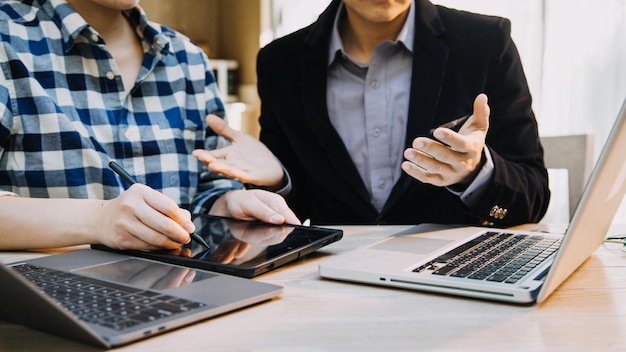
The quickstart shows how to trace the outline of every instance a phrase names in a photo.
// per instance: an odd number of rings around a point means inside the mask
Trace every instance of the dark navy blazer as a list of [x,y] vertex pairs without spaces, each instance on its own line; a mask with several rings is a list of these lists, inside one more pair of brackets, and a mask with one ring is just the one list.
[[334,0],[316,22],[303,29],[272,42],[259,52],[257,60],[258,88],[261,99],[261,139],[282,162],[292,176],[294,189],[286,199],[301,219],[310,218],[314,224],[416,224],[425,222],[451,224],[492,224],[502,226],[539,221],[546,211],[550,196],[547,172],[543,160],[543,150],[539,140],[537,124],[531,106],[531,97],[518,52],[510,36],[510,23],[507,19],[464,12],[437,6],[425,0],[416,0],[414,8],[416,12],[414,58],[407,128],[406,147],[415,137],[426,135],[431,128],[471,112],[475,97],[480,93],[487,93],[491,110],[490,127],[485,141],[494,159],[495,169],[487,191],[479,197],[471,198],[469,207],[447,189],[419,182],[403,172],[381,213],[372,205],[365,186],[344,144],[330,122],[326,105],[326,77],[330,36],[340,1]]

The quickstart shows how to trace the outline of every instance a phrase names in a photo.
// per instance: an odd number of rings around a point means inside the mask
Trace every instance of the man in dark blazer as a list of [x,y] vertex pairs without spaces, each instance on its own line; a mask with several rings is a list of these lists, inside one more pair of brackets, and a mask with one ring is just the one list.
[[[261,141],[280,159],[290,178],[287,202],[300,218],[310,218],[313,224],[404,224],[431,223],[495,225],[502,226],[539,221],[546,211],[550,195],[536,121],[531,108],[531,98],[517,50],[510,37],[510,22],[506,19],[463,12],[434,5],[426,0],[391,0],[385,3],[359,0],[334,0],[313,25],[272,42],[259,52],[257,64],[259,93],[261,100]],[[441,127],[429,138],[433,128],[466,114],[473,114],[458,133]]]

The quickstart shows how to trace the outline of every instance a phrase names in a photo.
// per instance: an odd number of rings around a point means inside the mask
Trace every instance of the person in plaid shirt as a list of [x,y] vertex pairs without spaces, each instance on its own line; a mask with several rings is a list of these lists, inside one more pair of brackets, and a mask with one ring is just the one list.
[[[223,177],[211,171],[191,153],[195,150],[212,150],[222,146],[223,138],[216,134],[205,117],[210,114],[224,115],[223,105],[218,96],[210,63],[200,49],[179,33],[148,21],[137,0],[29,0],[0,2],[0,249],[31,249],[97,243],[120,249],[137,249],[176,248],[190,240],[189,234],[195,230],[190,214],[202,212],[245,219],[256,219],[273,223],[300,223],[280,195],[259,189],[244,190],[241,182]],[[131,187],[108,167],[109,161],[117,161],[139,182]]]

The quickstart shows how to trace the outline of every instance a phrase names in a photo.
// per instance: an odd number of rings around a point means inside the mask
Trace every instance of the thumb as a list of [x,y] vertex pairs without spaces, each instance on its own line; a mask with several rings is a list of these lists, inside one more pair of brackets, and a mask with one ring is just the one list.
[[473,106],[473,113],[474,117],[473,126],[477,129],[487,131],[489,127],[489,121],[490,109],[488,103],[488,99],[485,94],[481,93],[475,99]]

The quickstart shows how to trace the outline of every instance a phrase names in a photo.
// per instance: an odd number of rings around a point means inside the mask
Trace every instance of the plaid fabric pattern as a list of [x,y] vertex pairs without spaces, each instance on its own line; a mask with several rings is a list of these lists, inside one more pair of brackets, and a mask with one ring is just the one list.
[[212,70],[206,56],[184,36],[169,29],[149,22],[140,7],[129,10],[126,14],[134,25],[144,48],[144,59],[135,86],[126,92],[119,72],[101,36],[92,28],[63,0],[31,0],[27,1],[4,1],[0,3],[0,37],[0,194],[12,194],[27,197],[88,198],[112,199],[129,186],[107,167],[110,160],[115,160],[132,174],[138,181],[166,194],[181,206],[194,212],[205,212],[221,194],[229,190],[242,188],[241,183],[211,174],[190,153],[195,148],[215,149],[223,141],[207,127],[204,118],[210,112],[224,116],[224,107],[218,95]]

